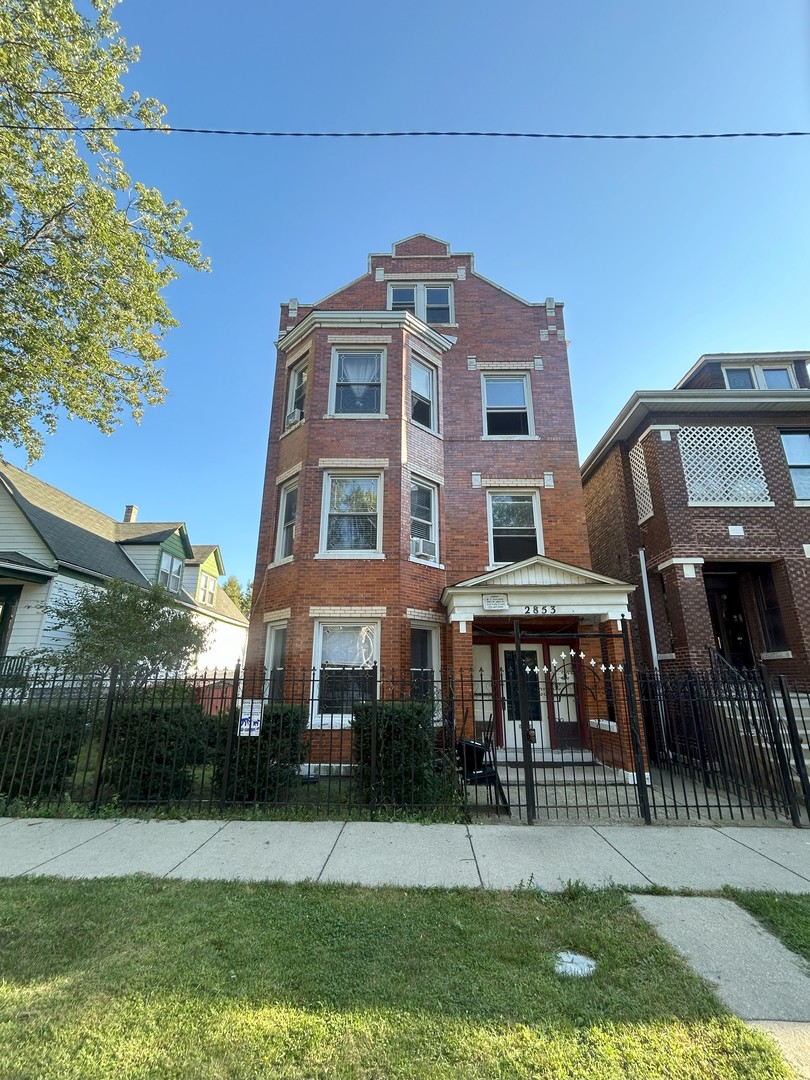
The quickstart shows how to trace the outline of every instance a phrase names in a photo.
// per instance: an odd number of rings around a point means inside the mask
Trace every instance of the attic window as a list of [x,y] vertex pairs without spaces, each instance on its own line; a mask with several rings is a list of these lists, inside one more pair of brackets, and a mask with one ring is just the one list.
[[727,388],[733,390],[790,390],[796,388],[796,381],[791,367],[786,365],[770,366],[756,364],[723,366],[723,374]]
[[166,552],[162,552],[161,560],[158,580],[160,584],[170,592],[177,593],[180,591],[182,576],[183,562]]
[[208,606],[213,606],[215,600],[217,581],[215,577],[204,572],[200,573],[199,596],[199,602]]
[[408,311],[430,324],[451,324],[453,320],[453,294],[451,285],[412,284],[408,285],[389,285],[388,308],[393,311]]

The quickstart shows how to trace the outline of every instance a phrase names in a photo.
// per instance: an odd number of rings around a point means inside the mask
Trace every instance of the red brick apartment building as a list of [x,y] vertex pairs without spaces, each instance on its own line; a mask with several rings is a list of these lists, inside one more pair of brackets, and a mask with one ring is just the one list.
[[810,678],[810,383],[807,370],[808,352],[704,355],[672,391],[640,391],[634,394],[582,466],[591,551],[596,569],[638,584],[631,601],[636,650],[647,665],[707,667],[712,647],[732,666],[747,667],[762,663],[772,672]]
[[[338,710],[326,685],[330,667],[367,669],[375,662],[388,673],[481,670],[487,679],[515,662],[514,620],[547,636],[530,647],[537,667],[549,661],[549,649],[575,644],[579,630],[616,622],[627,610],[627,585],[591,571],[569,378],[562,303],[551,298],[531,304],[477,273],[471,253],[453,253],[446,243],[421,233],[394,244],[391,252],[369,255],[367,272],[313,304],[282,303],[248,657],[254,668],[314,671],[313,722]],[[588,738],[586,718],[554,716],[553,709],[537,719],[541,743],[558,746],[557,722],[565,725],[570,742]]]

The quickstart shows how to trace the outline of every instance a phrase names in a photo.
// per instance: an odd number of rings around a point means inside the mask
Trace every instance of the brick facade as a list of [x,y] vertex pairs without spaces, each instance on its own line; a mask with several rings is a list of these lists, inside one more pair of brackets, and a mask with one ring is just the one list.
[[[347,619],[374,608],[380,629],[378,661],[389,670],[410,668],[410,625],[437,626],[441,648],[440,663],[453,666],[472,664],[472,636],[447,623],[441,598],[444,587],[481,574],[491,566],[486,493],[502,487],[534,492],[539,502],[544,552],[551,557],[581,567],[590,567],[561,302],[527,303],[477,274],[470,254],[452,254],[443,242],[421,235],[395,245],[391,254],[370,255],[367,273],[314,305],[282,304],[254,590],[255,600],[247,660],[255,667],[264,663],[267,625],[280,620],[286,625],[286,664],[306,668],[313,664],[313,635],[318,609],[344,604]],[[324,475],[354,467],[382,477],[382,558],[332,558],[321,550]],[[330,414],[330,385],[334,350],[342,345],[385,349],[384,416],[359,419]],[[485,439],[481,381],[483,374],[526,377],[530,388],[533,435],[523,438]],[[389,311],[389,288],[404,282],[448,285],[452,288],[453,324],[432,325]],[[438,563],[411,558],[411,476],[433,483],[438,494]],[[410,359],[414,354],[437,370],[438,431],[432,432],[410,420]],[[293,555],[288,561],[276,560],[281,490],[297,477],[299,484]],[[289,366],[307,354],[307,385],[303,421],[284,428],[289,402]]]
[[[631,601],[636,648],[645,665],[654,662],[642,588],[642,554],[646,562],[652,621],[661,666],[707,666],[711,645],[738,667],[762,662],[773,671],[810,678],[810,564],[805,546],[810,544],[810,502],[797,498],[781,437],[782,432],[807,433],[810,447],[810,385],[807,373],[807,353],[705,356],[673,392],[635,394],[584,465],[583,478],[590,541],[595,570],[635,582],[640,586]],[[706,429],[706,461],[713,462],[712,432],[750,428],[767,492],[731,454],[713,473],[707,464],[707,498],[689,500],[682,443],[687,429]],[[653,512],[640,522],[632,476],[630,450],[641,445]],[[722,488],[724,470],[741,470],[741,484],[754,483],[754,497],[711,501],[711,485]],[[755,384],[742,392],[727,385],[728,371],[740,371]],[[771,390],[765,379],[789,381],[789,386]],[[766,640],[779,632],[778,648]],[[779,610],[775,631],[772,620],[775,606]]]

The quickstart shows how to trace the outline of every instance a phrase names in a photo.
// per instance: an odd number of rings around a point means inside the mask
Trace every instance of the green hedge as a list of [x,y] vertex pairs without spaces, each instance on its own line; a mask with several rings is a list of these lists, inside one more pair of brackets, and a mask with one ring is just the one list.
[[8,799],[24,798],[29,799],[50,798],[63,792],[79,751],[85,729],[86,709],[75,702],[56,703],[40,702],[17,704],[0,707],[0,794]]
[[353,756],[360,793],[367,801],[392,808],[426,808],[447,806],[456,801],[455,772],[452,762],[436,751],[436,734],[433,702],[378,702],[376,703],[377,717],[376,791],[372,792],[372,702],[355,705],[353,711]]
[[188,693],[178,687],[178,692],[151,702],[142,700],[117,702],[111,721],[104,767],[104,797],[117,796],[122,803],[159,803],[188,797],[194,783],[194,770],[208,760],[208,744],[215,719],[204,714],[201,706],[192,702]]
[[[269,704],[264,707],[261,731],[258,736],[241,736],[234,734],[229,762],[225,798],[229,803],[282,803],[300,787],[300,765],[305,761],[308,751],[308,708],[297,705]],[[222,786],[225,761],[224,747],[213,770],[213,799],[219,798]]]

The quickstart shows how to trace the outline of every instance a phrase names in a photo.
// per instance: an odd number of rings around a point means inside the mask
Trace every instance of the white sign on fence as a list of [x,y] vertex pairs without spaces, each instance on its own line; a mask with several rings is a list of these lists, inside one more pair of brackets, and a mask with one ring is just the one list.
[[264,704],[261,700],[244,699],[241,704],[238,731],[238,736],[260,736]]

